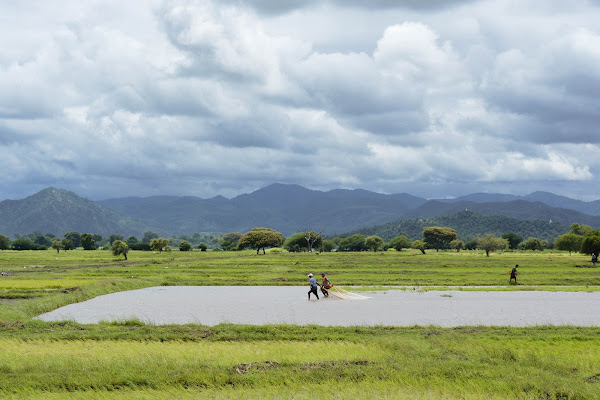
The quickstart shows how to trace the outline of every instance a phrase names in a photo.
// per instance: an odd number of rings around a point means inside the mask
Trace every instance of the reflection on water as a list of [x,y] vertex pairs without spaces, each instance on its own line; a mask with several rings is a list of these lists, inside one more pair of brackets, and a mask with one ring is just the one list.
[[313,324],[335,326],[370,325],[391,325],[400,326],[423,325],[436,325],[448,327],[470,325],[501,325],[522,326],[546,324],[561,325],[600,326],[600,293],[525,291],[495,292],[439,291],[423,292],[394,290],[369,293],[370,298],[363,300],[341,300],[332,298],[307,300],[308,287],[223,287],[175,286],[171,287],[155,287],[106,295],[77,304],[72,304],[39,316],[43,320],[72,320],[82,323],[135,319],[154,324],[176,324],[195,323],[207,325],[216,325],[220,323],[253,324]]

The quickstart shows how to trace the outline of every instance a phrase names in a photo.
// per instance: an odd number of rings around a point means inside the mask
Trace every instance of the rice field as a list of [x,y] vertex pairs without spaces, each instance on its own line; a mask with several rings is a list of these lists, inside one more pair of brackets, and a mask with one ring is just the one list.
[[[334,327],[279,325],[255,326],[150,325],[135,320],[87,325],[71,322],[42,322],[32,317],[61,306],[112,292],[163,285],[306,285],[306,273],[324,271],[337,286],[371,285],[386,291],[390,285],[404,287],[419,286],[423,290],[460,285],[462,290],[557,290],[597,291],[600,286],[600,269],[592,268],[587,256],[556,252],[518,252],[494,253],[489,257],[479,252],[402,252],[302,254],[276,253],[256,256],[256,252],[130,252],[128,261],[114,257],[108,251],[56,251],[0,252],[0,269],[6,273],[0,281],[0,399],[95,399],[312,398],[320,396],[325,398],[536,399],[600,399],[600,328],[538,326],[529,328],[485,327]],[[508,285],[508,268],[519,263],[519,285]]]

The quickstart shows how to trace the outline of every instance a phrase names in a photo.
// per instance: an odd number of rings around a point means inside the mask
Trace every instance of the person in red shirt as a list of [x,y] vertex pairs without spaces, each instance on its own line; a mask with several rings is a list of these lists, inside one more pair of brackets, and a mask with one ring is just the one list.
[[330,296],[329,295],[328,289],[329,289],[333,286],[324,273],[321,274],[322,278],[322,281],[321,290],[324,296],[326,297]]

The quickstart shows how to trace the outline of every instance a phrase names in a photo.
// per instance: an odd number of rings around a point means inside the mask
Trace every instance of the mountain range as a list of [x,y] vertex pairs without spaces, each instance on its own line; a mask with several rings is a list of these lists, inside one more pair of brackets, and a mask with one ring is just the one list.
[[62,189],[48,188],[22,200],[5,200],[0,203],[0,233],[7,235],[41,232],[62,235],[68,231],[96,233],[107,235],[115,233],[139,236],[149,230],[165,237],[200,232],[224,233],[229,232],[246,232],[257,226],[270,227],[288,236],[305,229],[320,231],[327,235],[341,234],[399,221],[442,217],[467,211],[480,215],[500,215],[523,221],[544,221],[562,229],[575,222],[600,228],[600,200],[585,202],[545,192],[536,192],[526,196],[478,193],[451,199],[430,200],[405,193],[387,195],[359,189],[351,190],[339,189],[328,191],[311,190],[297,185],[273,184],[259,190],[230,199],[220,196],[209,199],[187,196],[128,197],[102,200],[94,202]]

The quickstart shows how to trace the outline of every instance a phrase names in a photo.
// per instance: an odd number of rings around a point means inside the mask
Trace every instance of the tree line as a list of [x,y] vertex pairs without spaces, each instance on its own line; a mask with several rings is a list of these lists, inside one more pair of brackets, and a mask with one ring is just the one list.
[[195,247],[204,252],[210,247],[199,239],[209,239],[213,250],[221,250],[230,251],[251,248],[266,253],[266,249],[280,247],[290,252],[309,251],[373,251],[393,249],[400,251],[411,248],[419,250],[425,255],[427,250],[453,249],[457,251],[479,249],[485,251],[489,257],[490,252],[507,249],[540,251],[553,248],[558,250],[588,254],[600,252],[600,230],[575,223],[570,226],[570,232],[559,236],[550,241],[533,237],[525,238],[513,232],[507,232],[498,236],[492,233],[462,241],[454,228],[440,226],[430,226],[422,229],[420,239],[412,240],[405,234],[397,235],[387,241],[377,235],[365,235],[357,233],[344,237],[340,236],[325,238],[322,233],[307,228],[286,238],[281,233],[269,228],[257,227],[245,233],[231,232],[219,236],[195,234],[191,236],[182,235],[178,238],[159,238],[155,232],[146,232],[140,241],[133,235],[125,239],[122,235],[114,234],[106,238],[96,234],[72,232],[67,232],[62,239],[52,234],[43,235],[37,232],[22,236],[17,235],[16,239],[11,241],[8,237],[0,234],[0,249],[27,250],[44,250],[51,247],[57,251],[74,249],[80,247],[87,251],[101,248],[113,251],[114,255],[122,255],[126,258],[129,250],[140,250],[161,252],[170,251],[176,248],[180,251],[190,251]]

